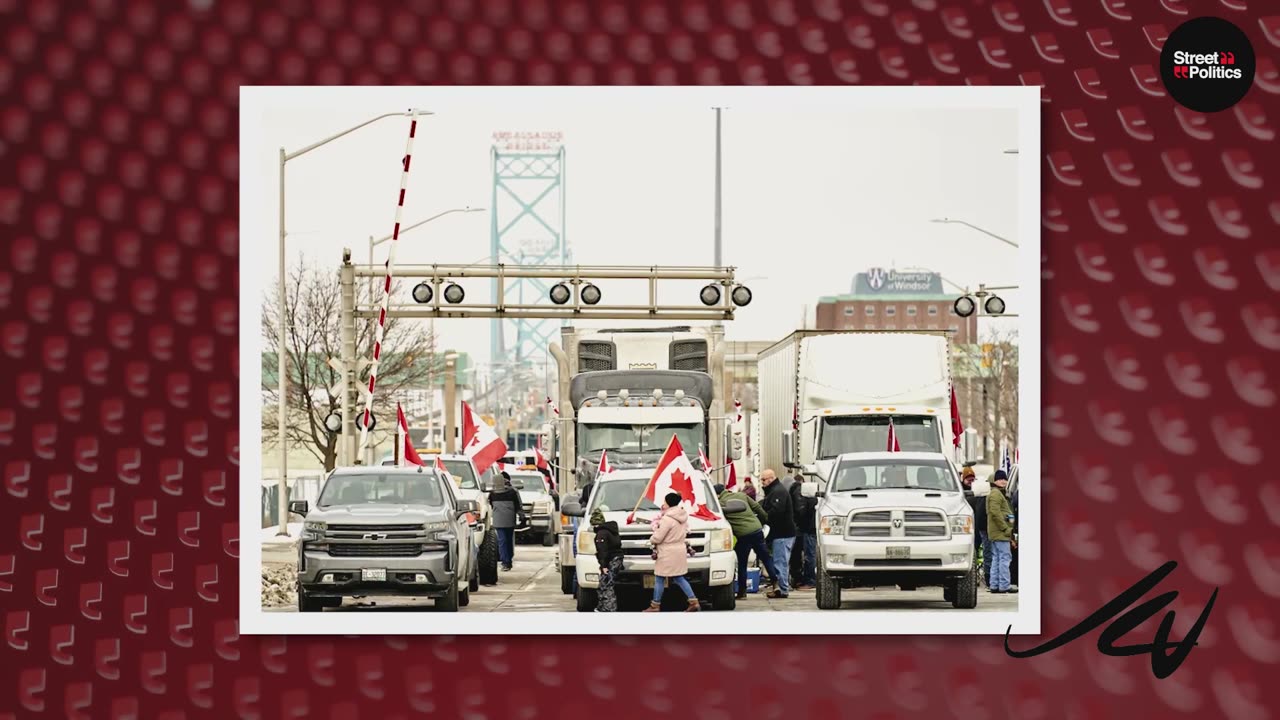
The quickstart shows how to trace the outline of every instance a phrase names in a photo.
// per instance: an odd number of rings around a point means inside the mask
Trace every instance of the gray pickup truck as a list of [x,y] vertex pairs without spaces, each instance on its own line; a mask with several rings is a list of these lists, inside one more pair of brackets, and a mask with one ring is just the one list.
[[432,468],[348,467],[334,470],[328,477],[313,509],[306,501],[291,501],[290,511],[304,517],[304,527],[299,549],[297,591],[299,612],[313,612],[340,606],[345,596],[414,596],[435,598],[435,609],[452,613],[469,603],[469,591],[476,586],[478,550],[466,516],[479,510],[474,501],[458,499],[455,486]]

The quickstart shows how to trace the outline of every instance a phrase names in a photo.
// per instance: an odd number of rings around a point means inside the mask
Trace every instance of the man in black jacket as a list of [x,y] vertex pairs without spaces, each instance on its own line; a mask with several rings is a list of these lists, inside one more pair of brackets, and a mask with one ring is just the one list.
[[790,588],[789,571],[791,551],[795,541],[796,529],[794,513],[789,492],[777,478],[773,469],[767,469],[760,475],[766,494],[761,506],[768,515],[769,534],[768,539],[775,566],[778,570],[777,587],[766,596],[773,599],[785,599]]
[[592,513],[590,521],[595,533],[594,543],[600,570],[597,605],[596,612],[617,612],[615,584],[616,580],[623,570],[623,558],[622,545],[616,521],[605,521],[603,513],[598,509]]
[[797,570],[797,582],[794,588],[801,591],[816,588],[816,516],[817,498],[805,498],[801,492],[803,476],[797,475],[791,487],[791,493],[796,525],[796,547],[794,555],[800,558]]
[[526,522],[522,501],[518,492],[512,487],[510,475],[506,472],[501,472],[497,490],[490,491],[488,500],[492,511],[493,524],[498,536],[499,556],[500,563],[505,571],[509,571],[513,568],[514,550],[514,529]]

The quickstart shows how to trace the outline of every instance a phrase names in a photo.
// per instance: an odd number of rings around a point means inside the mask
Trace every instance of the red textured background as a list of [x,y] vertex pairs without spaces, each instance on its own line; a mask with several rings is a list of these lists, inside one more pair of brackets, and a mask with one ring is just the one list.
[[[1277,144],[1280,7],[1258,0],[846,1],[626,2],[285,2],[270,10],[245,0],[191,2],[0,0],[0,353],[0,458],[5,480],[0,502],[0,717],[197,718],[618,717],[756,718],[908,716],[997,718],[1274,717],[1280,638],[1275,609],[1280,592],[1280,484],[1274,471],[1280,274]],[[1173,678],[1155,682],[1144,658],[1105,658],[1091,637],[1036,660],[1012,661],[995,638],[473,639],[240,638],[237,634],[237,97],[240,84],[838,84],[878,84],[1038,84],[1044,87],[1044,626],[1059,633],[1168,558],[1182,563],[1166,585],[1179,589],[1177,631],[1185,629],[1216,586],[1222,593],[1200,645]],[[1207,117],[1176,107],[1158,81],[1159,42],[1192,12],[1231,19],[1251,37],[1259,62],[1254,88],[1238,107]],[[742,616],[786,633],[786,619]]]

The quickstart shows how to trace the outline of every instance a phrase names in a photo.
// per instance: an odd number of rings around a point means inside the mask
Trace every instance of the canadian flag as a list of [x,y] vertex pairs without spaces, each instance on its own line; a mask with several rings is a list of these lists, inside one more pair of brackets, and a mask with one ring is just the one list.
[[736,469],[735,465],[730,458],[726,458],[726,463],[728,466],[728,478],[725,484],[725,488],[728,490],[732,490],[736,488],[737,484]]
[[712,471],[709,461],[702,448],[699,444],[699,458],[704,472],[709,475]]
[[958,404],[954,386],[951,386],[950,399],[951,423],[951,427],[953,434],[953,444],[958,448],[961,444],[961,439],[964,431],[964,427],[960,416]]
[[736,416],[735,423],[741,423],[743,419],[742,412],[742,405],[740,401],[735,400],[734,404]]
[[[715,521],[719,518],[707,508],[704,483],[698,481],[699,474],[693,467],[674,433],[672,438],[653,474],[643,497],[659,505],[667,494],[674,493],[681,495],[683,505],[689,510],[692,517]],[[634,511],[627,517],[627,524],[634,523],[635,515]]]
[[445,476],[448,479],[452,480],[452,476],[444,465],[440,457],[436,455],[435,462],[435,469]]
[[397,411],[399,430],[403,445],[401,455],[402,464],[406,463],[421,466],[426,465],[413,447],[411,441],[406,417],[402,409],[401,405],[397,402]]
[[891,452],[900,452],[900,446],[896,434],[895,427],[891,417],[889,423],[888,438],[886,451]]
[[478,473],[483,474],[508,452],[506,445],[498,436],[494,429],[485,423],[477,420],[468,404],[464,401],[462,405],[463,427],[463,442],[464,454],[471,459]]
[[544,470],[549,472],[550,468],[549,464],[545,457],[542,453],[540,447],[535,449],[535,465],[538,470],[542,471]]
[[608,474],[614,472],[615,468],[610,465],[607,459],[607,451],[602,450],[600,459],[597,470],[597,478]]
[[555,416],[559,417],[560,414],[558,409],[555,405],[550,397],[546,395],[546,404],[550,410]]

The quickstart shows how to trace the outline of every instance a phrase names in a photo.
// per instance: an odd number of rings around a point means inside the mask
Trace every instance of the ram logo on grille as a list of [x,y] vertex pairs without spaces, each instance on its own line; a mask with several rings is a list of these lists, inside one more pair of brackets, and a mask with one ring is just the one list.
[[903,520],[900,518],[895,518],[891,521],[894,528],[901,528],[903,524]]
[[386,539],[388,535],[384,533],[368,533],[363,535],[363,539],[368,540],[374,541],[378,541]]

